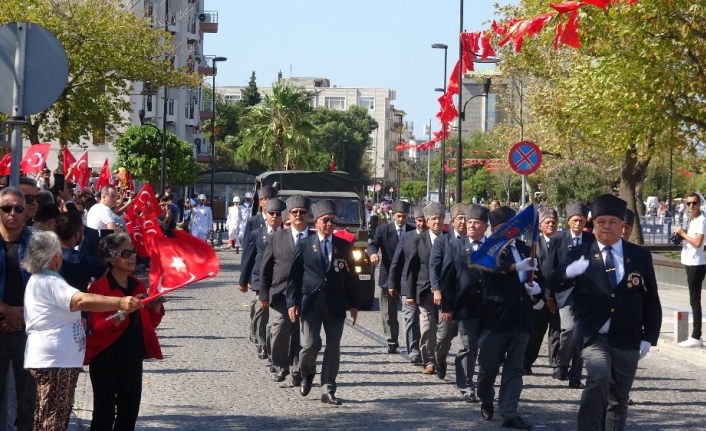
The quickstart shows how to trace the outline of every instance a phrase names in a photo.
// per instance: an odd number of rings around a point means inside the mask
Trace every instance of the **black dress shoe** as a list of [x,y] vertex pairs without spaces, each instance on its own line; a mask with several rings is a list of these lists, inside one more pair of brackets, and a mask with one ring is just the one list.
[[445,378],[447,370],[447,364],[439,364],[437,367],[436,371],[438,378],[442,380]]
[[312,385],[313,377],[309,378],[308,376],[307,378],[303,378],[299,387],[300,389],[300,394],[303,396],[307,396],[310,392]]
[[421,357],[414,355],[416,356],[412,356],[410,360],[411,364],[418,366],[422,366],[423,364]]
[[283,382],[289,373],[288,371],[280,371],[275,374],[274,379],[275,382]]
[[267,359],[268,356],[267,351],[265,346],[259,346],[258,349],[258,358],[261,359]]
[[388,354],[393,354],[397,353],[397,348],[399,348],[395,345],[388,345],[388,351],[387,349]]
[[579,380],[569,380],[569,388],[580,389],[584,389],[585,387],[585,385]]
[[292,382],[293,386],[298,387],[302,384],[302,377],[299,375],[292,375]]
[[488,421],[492,420],[494,413],[494,409],[492,404],[490,405],[481,406],[481,416],[484,421]]
[[469,403],[478,403],[479,401],[474,391],[472,391],[463,394],[463,398],[464,402]]
[[557,380],[564,381],[568,379],[568,372],[567,367],[563,366],[559,366],[553,373],[552,377]]
[[530,430],[534,427],[526,422],[519,416],[517,416],[504,422],[503,422],[502,426],[507,428],[511,428],[525,430]]
[[322,394],[321,398],[321,402],[324,403],[334,405],[341,405],[341,401],[337,398],[335,396],[333,393],[325,393],[327,394]]

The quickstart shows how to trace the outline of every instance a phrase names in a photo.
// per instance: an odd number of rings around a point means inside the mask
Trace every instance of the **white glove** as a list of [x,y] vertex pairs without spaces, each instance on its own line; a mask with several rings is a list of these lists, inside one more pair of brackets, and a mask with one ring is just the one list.
[[537,295],[541,293],[541,289],[538,283],[534,283],[530,284],[528,283],[523,284],[528,295]]
[[584,273],[589,265],[589,261],[585,259],[582,255],[579,260],[573,262],[567,266],[565,274],[567,278],[574,278]]
[[639,360],[643,359],[647,354],[650,350],[651,346],[651,343],[647,341],[642,340],[640,343],[639,352]]
[[534,270],[538,270],[537,265],[537,261],[535,257],[534,261],[532,258],[527,258],[523,260],[522,261],[518,263],[517,262],[515,267],[517,272],[529,271]]

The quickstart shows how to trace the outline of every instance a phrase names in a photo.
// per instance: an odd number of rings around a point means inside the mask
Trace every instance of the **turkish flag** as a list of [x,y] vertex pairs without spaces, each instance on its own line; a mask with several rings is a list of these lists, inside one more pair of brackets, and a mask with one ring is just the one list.
[[127,230],[131,238],[132,242],[140,257],[147,257],[150,255],[145,238],[155,236],[161,236],[162,232],[159,226],[159,222],[155,215],[145,216],[138,215],[133,211],[126,211],[125,216]]
[[42,144],[37,144],[30,146],[20,164],[22,170],[24,174],[40,172],[44,168],[51,145],[50,143],[46,143]]
[[8,152],[2,159],[0,162],[0,176],[5,176],[10,175],[11,167],[11,159],[12,153]]
[[172,291],[189,285],[207,278],[214,277],[218,274],[220,267],[219,259],[212,247],[204,241],[185,232],[178,230],[173,230],[175,237],[165,237],[161,235],[152,235],[145,238],[151,261],[149,277],[149,286],[148,296],[144,302],[149,301]]
[[76,159],[66,146],[62,148],[63,162],[63,172],[65,179],[69,180],[70,171],[71,167],[76,163]]
[[96,186],[96,190],[101,190],[103,186],[112,184],[111,180],[112,176],[110,170],[108,159],[106,158],[103,166],[100,173]]
[[151,186],[148,182],[134,197],[133,201],[126,211],[126,214],[131,214],[136,221],[140,218],[157,217],[162,214],[162,210]]
[[[75,182],[81,190],[87,187],[90,177],[90,169],[88,166],[88,154],[86,150],[77,161],[74,161],[68,168],[66,176],[66,180]],[[66,156],[65,158],[64,165],[66,170]]]

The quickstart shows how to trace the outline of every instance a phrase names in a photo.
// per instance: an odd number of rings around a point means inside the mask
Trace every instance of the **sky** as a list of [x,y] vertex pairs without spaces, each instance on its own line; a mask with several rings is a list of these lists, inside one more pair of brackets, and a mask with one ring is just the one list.
[[[447,75],[458,60],[459,48],[458,44],[460,0],[277,0],[205,0],[205,11],[218,11],[219,33],[204,35],[204,54],[228,57],[227,61],[218,65],[217,86],[246,85],[254,69],[258,86],[268,87],[276,80],[278,71],[282,71],[284,77],[311,77],[328,78],[332,84],[340,87],[387,88],[396,90],[396,99],[391,104],[407,113],[406,121],[413,121],[416,135],[422,135],[422,126],[432,120],[432,130],[440,126],[435,116],[438,111],[438,93],[433,90],[444,85],[444,49],[431,49],[432,43],[448,44]],[[487,0],[472,0],[464,2],[464,27],[465,31],[486,30],[495,15],[494,2],[502,5],[515,4],[519,1]]]

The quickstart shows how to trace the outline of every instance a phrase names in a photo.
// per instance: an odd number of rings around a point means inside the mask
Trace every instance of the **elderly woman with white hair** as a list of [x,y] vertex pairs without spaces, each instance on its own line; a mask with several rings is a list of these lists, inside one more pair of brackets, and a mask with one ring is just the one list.
[[28,337],[26,346],[24,366],[36,380],[37,396],[33,429],[40,430],[64,430],[69,413],[79,372],[83,364],[86,347],[86,336],[81,320],[81,311],[122,311],[130,313],[142,307],[141,301],[133,296],[117,298],[81,292],[67,284],[57,272],[62,263],[62,254],[59,240],[54,232],[36,232],[31,238],[21,265],[31,276],[26,287],[24,299],[24,315]]

